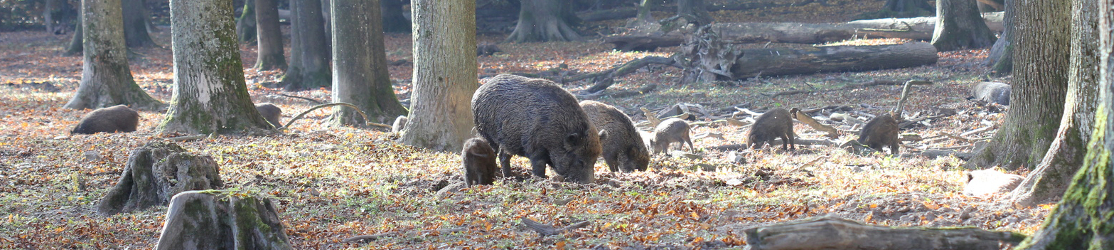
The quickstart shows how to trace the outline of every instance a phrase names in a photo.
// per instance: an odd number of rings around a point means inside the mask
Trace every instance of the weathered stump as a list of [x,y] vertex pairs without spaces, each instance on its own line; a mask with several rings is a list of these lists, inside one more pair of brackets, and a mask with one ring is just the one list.
[[279,216],[270,199],[260,198],[250,195],[227,191],[206,190],[183,192],[173,197],[156,249],[293,249],[285,232]]
[[99,203],[97,208],[99,213],[107,215],[144,209],[153,206],[167,204],[174,195],[185,191],[210,189],[224,187],[219,175],[219,168],[211,157],[190,153],[176,144],[162,141],[149,143],[131,152],[127,163],[118,182]]
[[990,231],[974,228],[897,228],[862,224],[854,221],[828,217],[818,217],[798,221],[786,222],[768,226],[746,229],[748,249],[756,250],[791,249],[798,250],[821,249],[911,249],[915,250],[940,249],[1000,249],[1003,244],[1016,245],[1026,237],[1018,233]]

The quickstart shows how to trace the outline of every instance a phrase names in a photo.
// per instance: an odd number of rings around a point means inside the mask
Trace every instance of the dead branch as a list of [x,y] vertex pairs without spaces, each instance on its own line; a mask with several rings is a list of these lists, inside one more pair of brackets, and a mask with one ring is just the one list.
[[339,105],[348,107],[353,109],[359,113],[364,120],[366,125],[388,129],[392,129],[390,125],[376,123],[372,122],[367,118],[366,114],[353,104],[345,103],[328,103],[314,106],[307,110],[302,112],[295,116],[284,125],[275,129],[280,130],[288,128],[291,124],[300,119],[305,115],[317,109]]
[[644,107],[639,108],[644,112],[644,116],[646,116],[646,118],[650,123],[651,130],[652,129],[656,127],[656,126],[662,121],[655,116],[651,111]]
[[314,99],[311,98],[298,96],[279,93],[275,95],[277,95],[285,97],[300,99],[306,100],[311,102],[315,104],[322,104],[325,102]]
[[203,139],[208,137],[211,135],[205,134],[197,134],[199,135],[182,136],[176,137],[166,138],[166,140],[173,141],[183,142],[186,141],[191,141]]
[[[368,235],[363,235],[347,238],[341,241],[343,243],[348,243],[363,242],[375,240],[386,237],[394,237],[401,233],[401,231],[394,231],[390,232]],[[467,229],[467,227],[457,227],[455,228],[444,229],[430,230],[424,230],[416,232],[407,232],[408,235],[427,235],[431,234],[436,233],[437,235],[450,233],[463,231]]]
[[828,137],[834,139],[839,137],[839,131],[833,127],[826,125],[820,123],[805,113],[798,111],[792,114],[792,116],[801,122],[808,125],[814,129],[821,131],[826,132]]
[[973,130],[966,132],[960,134],[960,137],[967,137],[971,135],[980,133],[984,132],[997,128],[997,124],[992,124],[992,125],[985,127]]
[[594,93],[599,92],[609,87],[614,83],[613,78],[620,77],[633,73],[637,70],[651,64],[658,64],[682,68],[673,58],[669,58],[657,56],[648,56],[642,58],[633,60],[623,64],[607,70],[599,72],[579,75],[562,79],[562,82],[568,82],[591,79],[595,84],[582,92],[588,93]]
[[528,218],[522,218],[521,221],[523,224],[539,233],[540,237],[559,234],[568,231],[573,230],[587,226],[590,224],[588,221],[581,221],[559,229],[549,225],[539,223]]

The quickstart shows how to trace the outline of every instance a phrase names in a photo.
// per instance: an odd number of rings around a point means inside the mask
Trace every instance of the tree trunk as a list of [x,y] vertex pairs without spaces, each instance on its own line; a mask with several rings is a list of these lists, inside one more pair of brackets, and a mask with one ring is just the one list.
[[83,10],[79,10],[78,18],[76,20],[76,24],[74,34],[66,48],[65,55],[74,55],[79,54],[83,52],[83,24],[84,14]]
[[[240,42],[249,42],[256,38],[255,36],[257,32],[256,29],[257,23],[255,1],[251,0],[245,0],[241,15],[237,20],[236,27],[237,34]],[[276,16],[277,14],[277,8],[276,10]]]
[[512,33],[506,38],[506,42],[560,41],[573,41],[580,40],[580,37],[570,24],[577,22],[575,14],[572,12],[571,1],[555,0],[522,0],[518,23]]
[[708,12],[703,0],[677,0],[677,15],[686,18],[691,18],[690,23],[696,23],[697,27],[708,24],[714,21],[714,20]]
[[987,168],[993,166],[1000,166],[1011,171],[1022,167],[1035,168],[1044,156],[1056,135],[1056,131],[1063,113],[1067,89],[1070,47],[1070,3],[1066,0],[1047,1],[1043,0],[1021,0],[1010,2],[1016,6],[1015,44],[1014,57],[1017,61],[1011,91],[1011,106],[1005,118],[1002,122],[1002,126],[987,145],[968,161],[968,168]]
[[253,129],[268,129],[272,127],[257,111],[249,96],[246,85],[234,26],[232,1],[208,0],[171,0],[171,29],[173,49],[174,89],[170,108],[167,112],[167,117],[157,129],[160,134],[176,133],[193,134],[206,133],[233,133]]
[[[291,53],[300,53],[300,62],[291,60],[290,64],[299,64],[300,80],[287,82],[285,78],[286,90],[303,90],[329,86],[331,84],[328,54],[327,39],[324,30],[324,22],[322,14],[321,0],[291,0],[298,3],[293,6],[296,20],[291,30],[297,30],[300,40],[296,43],[299,47],[292,47]],[[288,75],[294,72],[288,71]]]
[[119,104],[125,104],[137,109],[156,110],[160,109],[166,105],[152,97],[136,84],[129,69],[123,32],[124,32],[123,21],[119,0],[85,0],[82,4],[82,13],[83,24],[89,24],[84,28],[88,31],[83,33],[84,47],[82,78],[79,88],[72,98],[64,107],[72,109],[94,109],[112,106]]
[[982,19],[974,0],[937,0],[936,5],[937,21],[935,27],[933,38],[931,43],[936,47],[938,51],[950,51],[962,49],[972,49],[989,47],[993,45],[996,38],[994,32],[993,34]]
[[1007,75],[1012,71],[1013,61],[1013,45],[1011,41],[1013,40],[1016,15],[1016,4],[1012,2],[1006,3],[1003,20],[1003,32],[1001,32],[998,39],[992,47],[984,64],[990,67],[990,71],[997,75]]
[[302,8],[298,6],[301,1],[295,0],[289,1],[290,13],[290,36],[291,45],[290,46],[290,60],[288,61],[287,68],[281,82],[285,86],[289,86],[301,82],[302,76],[302,55],[301,51],[303,38],[299,29],[293,28],[302,26],[301,21],[298,17],[297,11]]
[[159,250],[178,249],[264,249],[285,250],[294,249],[286,233],[280,216],[270,199],[260,197],[250,193],[234,191],[202,190],[204,191],[187,191],[173,197],[155,249]]
[[53,34],[54,30],[54,26],[53,9],[56,4],[54,3],[60,0],[44,0],[43,13],[44,25],[47,33]]
[[652,6],[655,6],[660,4],[662,0],[641,0],[639,4],[637,13],[636,18],[637,22],[650,23],[656,22],[656,19],[652,18],[651,11]]
[[471,108],[471,98],[478,86],[477,79],[477,67],[475,25],[475,0],[414,0],[411,4],[415,29],[413,33],[414,47],[413,91],[411,98],[409,121],[403,131],[401,141],[409,145],[443,151],[460,151],[464,140],[471,136],[471,130],[474,125],[474,120]]
[[162,141],[152,141],[130,152],[127,163],[118,181],[97,204],[97,213],[104,215],[109,215],[140,210],[153,206],[166,205],[174,195],[186,191],[224,188],[224,183],[220,177],[218,164],[209,156],[191,153],[174,143]]
[[[1041,228],[1017,249],[1109,249],[1113,244],[1114,227],[1110,217],[1114,212],[1114,183],[1109,182],[1114,179],[1114,171],[1110,158],[1114,144],[1114,136],[1110,136],[1114,131],[1114,116],[1110,115],[1114,107],[1114,72],[1111,68],[1114,64],[1110,53],[1114,53],[1114,25],[1114,0],[1098,0],[1097,19],[1089,22],[1098,22],[1097,36],[1100,40],[1097,50],[1100,52],[1098,82],[1100,92],[1098,110],[1095,116],[1094,131],[1087,146],[1087,152],[1081,168],[1074,176],[1060,203],[1050,213]],[[1083,67],[1078,70],[1089,70]]]
[[[331,1],[333,40],[333,76],[332,94],[333,101],[353,104],[360,108],[369,118],[378,123],[386,123],[401,115],[407,114],[406,110],[399,102],[394,92],[388,72],[381,22],[378,0],[370,1]],[[363,127],[366,122],[355,112],[348,107],[334,108],[333,124]]]
[[405,18],[403,8],[404,3],[403,0],[380,0],[380,9],[382,17],[383,28],[385,32],[400,33],[407,33],[411,32],[411,21]]
[[122,0],[124,34],[126,37],[126,42],[127,46],[132,48],[143,47],[158,46],[152,39],[147,30],[147,24],[149,17],[146,6],[142,0]]
[[256,6],[256,13],[255,17],[257,25],[257,61],[254,67],[260,70],[272,70],[286,68],[287,62],[284,56],[283,43],[283,39],[279,25],[277,0],[246,0],[249,1],[254,1]]
[[1077,170],[1083,165],[1086,152],[1086,144],[1090,138],[1094,124],[1095,111],[1098,105],[1099,84],[1094,84],[1098,79],[1098,37],[1095,32],[1098,28],[1096,9],[1098,5],[1096,0],[1077,0],[1072,2],[1071,48],[1067,100],[1060,126],[1055,138],[1041,162],[1010,195],[1015,204],[1030,206],[1050,201],[1059,197],[1063,194]]

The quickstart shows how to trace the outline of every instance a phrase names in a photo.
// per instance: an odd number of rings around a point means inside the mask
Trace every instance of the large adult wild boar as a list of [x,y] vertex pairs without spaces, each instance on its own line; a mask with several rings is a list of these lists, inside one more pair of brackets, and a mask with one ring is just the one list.
[[605,139],[601,139],[602,153],[605,161],[612,172],[622,171],[629,172],[646,170],[649,163],[649,152],[639,132],[629,117],[621,111],[610,105],[595,101],[581,101],[580,106],[584,110],[593,126],[602,131],[606,131],[607,135]]
[[124,105],[115,105],[117,106],[108,107],[95,110],[85,115],[82,119],[74,128],[70,134],[92,134],[100,132],[112,133],[117,132],[132,132],[136,131],[139,116],[137,112]]
[[600,136],[606,137],[606,132],[598,132],[591,124],[574,96],[551,81],[504,74],[489,79],[475,91],[471,103],[477,132],[489,142],[494,150],[498,153],[504,176],[511,176],[510,159],[513,154],[530,158],[533,176],[545,177],[545,165],[551,166],[555,172],[567,181],[586,183],[594,180],[594,164],[601,153]]

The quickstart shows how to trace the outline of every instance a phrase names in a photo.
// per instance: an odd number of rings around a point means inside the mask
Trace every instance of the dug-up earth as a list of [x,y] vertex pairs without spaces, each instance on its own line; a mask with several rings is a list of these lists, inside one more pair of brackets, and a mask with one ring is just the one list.
[[[1005,107],[983,105],[966,99],[968,86],[983,80],[985,49],[942,53],[936,65],[905,69],[749,79],[744,81],[679,85],[680,70],[653,66],[621,79],[603,95],[592,97],[626,111],[639,124],[648,121],[640,107],[661,113],[680,103],[699,105],[704,111],[693,120],[696,152],[654,156],[649,172],[610,173],[602,160],[596,163],[596,183],[574,184],[538,179],[497,181],[494,185],[461,189],[460,156],[455,152],[434,152],[397,143],[390,132],[367,129],[327,127],[323,122],[328,113],[320,110],[293,124],[284,134],[263,136],[218,136],[179,144],[188,150],[211,155],[219,163],[222,177],[230,188],[273,198],[292,242],[297,249],[536,248],[640,249],[650,247],[699,248],[706,249],[743,247],[744,229],[817,216],[833,216],[871,224],[894,226],[967,226],[1032,234],[1054,204],[1023,208],[1001,202],[1002,196],[970,197],[961,194],[965,180],[964,161],[953,156],[927,157],[919,153],[928,149],[971,150],[971,141],[986,140],[995,130],[963,134],[998,123]],[[89,249],[153,248],[167,211],[166,206],[106,217],[95,214],[95,204],[119,178],[129,151],[158,138],[152,131],[165,115],[142,110],[139,132],[70,136],[68,132],[88,110],[68,110],[60,107],[72,96],[80,81],[81,56],[63,56],[60,49],[69,37],[29,32],[0,33],[0,200],[0,248]],[[903,81],[911,79],[931,80],[935,84],[916,88],[906,107],[906,117],[933,117],[913,124],[901,132],[918,134],[923,140],[905,142],[900,156],[878,153],[854,154],[833,145],[800,146],[799,150],[719,150],[744,142],[748,127],[715,122],[743,108],[759,112],[778,107],[808,110],[832,106],[862,121],[896,106],[901,87],[887,85],[823,92],[827,89],[874,81]],[[650,53],[615,52],[607,45],[591,39],[583,42],[499,44],[504,52],[480,58],[480,75],[514,72],[534,73],[566,65],[569,73],[595,72],[647,55],[669,56],[669,48]],[[141,86],[160,100],[169,101],[172,84],[171,51],[167,48],[135,49],[131,61],[134,76]],[[273,85],[281,72],[245,70],[253,101],[274,103],[285,111],[283,121],[313,105],[303,100],[283,97],[278,93],[328,100],[329,90],[283,92]],[[588,221],[586,227],[543,238],[520,222],[526,218],[558,227]],[[409,35],[388,35],[388,60],[410,60]],[[400,99],[409,99],[410,67],[406,64],[390,67]],[[798,122],[794,129],[801,139],[822,140],[824,134]],[[830,108],[812,115],[841,129],[856,130],[855,121],[829,122]],[[606,94],[636,89],[656,83],[654,92],[620,98]],[[382,236],[365,243],[341,243],[344,238],[373,234]],[[254,46],[242,46],[245,66],[254,63]],[[789,90],[814,90],[813,94],[770,95]],[[566,83],[571,92],[586,88],[588,82]],[[529,162],[518,156],[513,163],[523,172]],[[170,44],[166,29],[155,40],[165,46]],[[836,142],[852,140],[858,136],[844,131]],[[851,43],[888,43],[905,41],[859,40]],[[484,37],[480,41],[497,42],[503,37]]]

